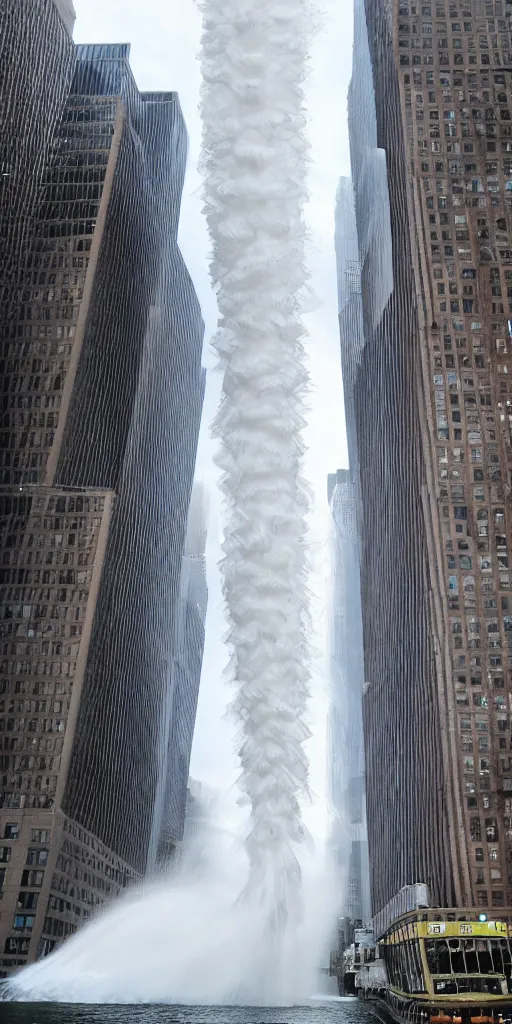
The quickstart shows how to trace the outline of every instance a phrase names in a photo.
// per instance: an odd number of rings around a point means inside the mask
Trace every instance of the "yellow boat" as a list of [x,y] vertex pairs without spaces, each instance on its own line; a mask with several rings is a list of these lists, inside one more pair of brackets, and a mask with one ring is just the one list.
[[479,908],[450,909],[429,908],[409,912],[392,922],[383,934],[376,936],[374,953],[356,975],[356,986],[361,997],[375,1001],[400,1024],[504,1024],[512,1019],[512,908],[502,909],[498,918]]

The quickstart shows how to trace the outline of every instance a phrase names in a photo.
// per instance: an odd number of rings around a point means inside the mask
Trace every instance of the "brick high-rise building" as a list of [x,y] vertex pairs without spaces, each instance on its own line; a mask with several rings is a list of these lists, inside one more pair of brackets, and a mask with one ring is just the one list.
[[373,909],[376,913],[407,883],[426,882],[434,905],[487,907],[491,915],[512,902],[512,597],[510,560],[512,543],[512,72],[511,5],[503,0],[400,0],[393,4],[356,0],[354,66],[349,101],[352,171],[362,277],[364,341],[353,392],[361,492],[362,596],[365,660],[364,712],[368,817]]
[[[164,758],[175,649],[175,619],[180,603],[180,581],[204,383],[200,361],[203,327],[199,306],[176,241],[187,144],[186,132],[176,93],[139,93],[130,71],[128,46],[72,46],[72,4],[65,0],[6,0],[0,8],[2,134],[0,139],[2,255],[1,340],[3,386],[0,439],[1,569],[0,734],[0,970],[5,973],[46,953],[90,915],[93,907],[154,866],[159,794],[170,786]],[[195,702],[182,705],[193,716]]]

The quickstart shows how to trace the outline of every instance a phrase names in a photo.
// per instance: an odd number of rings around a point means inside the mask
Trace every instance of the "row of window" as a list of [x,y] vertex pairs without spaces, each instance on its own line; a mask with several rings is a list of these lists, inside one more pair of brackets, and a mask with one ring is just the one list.
[[37,321],[35,322],[44,321],[60,322],[68,320],[77,323],[79,312],[79,304],[69,304],[63,305],[58,304],[52,305],[36,304],[20,305],[18,312],[18,318],[20,323]]
[[[1,560],[2,566],[19,566],[27,570],[33,566],[64,566],[81,568],[92,565],[94,561],[95,548],[87,547],[87,538],[80,538],[76,549],[66,550],[58,550],[44,549],[41,543],[40,549],[34,550],[18,547],[13,547],[9,550],[3,551]],[[68,584],[73,582],[73,575],[69,569],[59,573],[57,583],[62,584]],[[43,541],[48,539],[43,537]]]
[[43,927],[43,933],[58,938],[65,938],[75,933],[77,929],[76,925],[70,922],[61,920],[47,916],[45,919]]
[[[431,51],[432,47],[427,45],[431,40],[423,40],[423,51],[428,51],[423,53],[423,61],[420,54],[413,54],[411,58],[406,53],[401,53],[399,62],[401,68],[418,66],[422,64],[425,66],[434,66],[434,57]],[[467,59],[468,64],[474,67],[478,64],[485,68],[491,67],[491,55],[488,53],[480,53],[478,62],[476,53],[470,53]],[[453,65],[461,67],[465,64],[465,53],[456,51],[453,55]],[[444,54],[442,53],[436,53],[437,61],[441,67],[449,66],[450,61],[448,53]],[[499,52],[495,52],[493,63],[499,67],[501,63],[501,56]],[[512,63],[512,54],[508,53],[502,55],[506,63]],[[409,41],[401,41],[407,44]],[[410,47],[413,49],[420,47]]]
[[49,681],[47,680],[33,683],[25,680],[18,680],[14,681],[8,678],[0,678],[0,694],[23,694],[35,696],[42,695],[69,694],[70,690],[69,686],[61,681]]
[[[431,17],[419,19],[412,14],[398,22],[398,31],[399,47],[402,42],[407,42],[406,37],[411,35],[412,39],[421,49],[421,42],[426,48],[431,49],[434,37],[437,49],[459,51],[467,48],[470,53],[494,50],[498,66],[496,70],[500,74],[500,48],[505,50],[504,59],[508,57],[507,50],[510,46],[510,36],[506,20],[501,17],[484,20],[482,19],[472,20],[472,15],[469,11],[461,19],[460,11],[456,20],[448,22],[445,15],[433,22]],[[483,61],[484,65],[488,65],[490,61]],[[441,60],[442,65],[449,62]],[[451,31],[449,36],[448,25]]]
[[[21,810],[26,808],[35,809],[53,810],[55,802],[53,797],[45,794],[44,792],[36,795],[30,795],[24,792],[15,791],[11,792],[6,791],[1,798],[1,806],[13,810]],[[3,786],[8,784],[2,781]],[[30,788],[28,784],[26,788]]]
[[[51,449],[55,435],[53,430],[48,432],[34,431],[11,431],[0,434],[0,449],[6,452],[10,450],[17,451],[21,448]],[[56,390],[60,388],[59,378],[56,378]]]
[[[86,602],[88,598],[88,591],[74,589],[70,591],[61,589],[74,583],[80,586],[90,582],[91,576],[91,569],[86,569],[59,571],[52,569],[38,569],[24,568],[17,571],[11,571],[11,579],[15,578],[19,584],[24,583],[26,587],[27,593],[32,593],[36,600],[38,591],[34,592],[33,587],[39,585],[54,587],[58,585],[58,589],[49,589],[49,599],[52,603],[57,602],[79,603]],[[3,592],[2,599],[9,600],[9,590]],[[7,564],[12,564],[11,558]],[[21,559],[23,565],[25,558]]]
[[[29,847],[27,850],[26,864],[31,865],[46,866],[48,860],[49,850],[36,847]],[[7,863],[10,861],[12,854],[12,846],[8,845],[0,846],[0,863]],[[34,842],[39,842],[41,841],[38,837]]]
[[[408,129],[408,136],[416,143],[416,147],[419,152],[421,161],[431,152],[435,155],[440,154],[446,154],[458,157],[475,153],[475,142],[464,139],[463,143],[447,139],[443,141],[435,140],[428,142],[423,136],[423,132],[418,132],[414,140],[412,125]],[[503,154],[508,154],[512,152],[512,143],[509,128],[502,125],[499,136],[491,125],[487,127],[484,138],[481,132],[476,132],[480,137],[477,146],[479,150],[485,148],[486,154],[496,154],[500,149]],[[486,196],[482,195],[479,199],[472,199],[466,198],[465,206],[480,206],[484,207],[488,205]],[[464,205],[456,196],[452,199],[454,205]],[[499,205],[499,200],[494,197],[490,200],[492,206]],[[510,206],[510,197],[507,192],[504,197],[506,204]],[[414,152],[414,146],[410,147]]]
[[[59,754],[62,752],[62,738],[56,737],[50,737],[47,734],[39,736],[32,735],[25,737],[21,736],[17,738],[5,735],[0,738],[0,750],[5,752],[1,763],[5,766],[12,767],[12,758],[7,758],[7,752],[21,756],[34,756],[38,752],[56,753]],[[31,764],[20,763],[14,762],[15,770],[31,768]],[[30,755],[24,755],[22,751],[29,751]]]
[[[11,936],[8,936],[5,941],[4,950],[4,954],[18,955],[27,955],[29,951],[30,939]],[[25,964],[25,960],[14,960],[11,959],[2,961],[3,966],[11,967],[14,966],[21,966]]]
[[58,413],[50,412],[36,412],[29,411],[25,412],[18,412],[18,414],[9,418],[14,428],[33,427],[43,428],[47,427],[56,428],[58,423]]
[[[460,749],[464,753],[472,753],[477,752],[480,754],[487,754],[492,749],[492,745],[488,736],[481,736],[474,739],[471,734],[465,734],[460,737],[459,742]],[[507,741],[505,737],[500,737],[498,743],[498,749],[507,750]]]
[[[104,880],[107,879],[124,888],[128,882],[128,876],[125,871],[110,864],[102,857],[98,857],[83,848],[64,843],[57,859],[56,869],[63,875],[54,874],[52,881],[52,888],[66,895],[85,900],[86,896],[80,896],[85,890],[76,887],[77,878],[98,890],[111,892],[111,886]],[[87,897],[87,903],[95,900],[91,892]],[[77,868],[79,864],[87,867]],[[96,870],[102,874],[95,875]],[[86,869],[91,867],[91,871]]]
[[72,518],[62,515],[31,516],[30,527],[38,532],[32,534],[26,532],[26,522],[24,518],[20,519],[17,505],[14,513],[1,524],[9,539],[9,548],[15,543],[15,538],[9,535],[15,531],[27,537],[27,546],[31,547],[36,539],[40,543],[39,538],[41,529],[46,533],[55,533],[56,536],[60,536],[60,544],[62,544],[62,535],[56,531],[75,531],[83,532],[87,530],[91,532],[101,524],[101,518],[74,514]]
[[[469,821],[470,837],[473,842],[480,842],[483,834],[488,843],[497,843],[499,840],[499,832],[497,818],[486,818],[483,823],[479,816],[472,816]],[[489,856],[491,860],[499,861],[499,847],[495,846],[489,850]],[[481,850],[483,860],[483,849],[482,852]]]
[[[28,638],[27,642],[18,639],[17,642],[6,643],[0,644],[0,654],[7,655],[11,654],[21,656],[26,655],[30,657],[48,656],[53,657],[62,655],[74,658],[78,657],[79,646],[79,642],[66,643],[59,640],[51,641],[38,639],[35,635],[34,629],[27,629],[25,634]],[[21,628],[14,626],[13,632],[19,637],[22,632]],[[40,630],[40,634],[44,631]]]
[[59,700],[51,702],[44,700],[33,701],[21,700],[16,701],[12,700],[6,701],[2,700],[0,703],[0,714],[17,714],[25,712],[30,713],[48,712],[59,713],[68,709],[68,702]]
[[[63,339],[74,339],[77,330],[73,324],[59,324],[55,325],[35,324],[21,324],[17,321],[11,327],[11,331],[4,336],[11,340],[1,346],[2,356],[6,358],[11,357],[27,358],[34,355],[39,355],[43,356],[70,355],[72,348],[72,344],[63,344]],[[34,339],[31,343],[23,339]],[[50,344],[46,343],[53,338]]]
[[18,718],[10,718],[3,716],[0,719],[0,733],[7,732],[12,732],[21,733],[25,731],[29,732],[60,733],[65,731],[66,723],[66,718],[54,719],[42,719],[36,718],[32,719]]
[[[14,790],[28,794],[34,792],[38,792],[48,794],[54,794],[56,790],[56,775],[46,776],[32,774],[10,773],[1,776],[2,784],[4,789]],[[57,773],[60,766],[60,759],[56,758],[55,771]]]
[[[0,759],[0,769],[5,772],[16,773],[28,771],[33,772],[37,772],[58,771],[60,767],[60,757],[54,757],[34,756],[15,754],[3,754]],[[43,788],[42,785],[36,786],[31,787],[39,790]]]
[[[94,562],[95,548],[91,549],[84,538],[80,538],[77,550],[46,550],[42,547],[36,550],[20,548],[13,548],[2,552],[1,562],[2,566],[20,567],[18,573],[14,570],[11,574],[11,578],[18,578],[19,572],[29,571],[32,566],[60,566],[75,567],[80,570],[87,566],[92,566]],[[57,583],[62,584],[72,583],[69,570],[59,572]],[[9,615],[5,618],[13,617]]]
[[[498,798],[488,792],[478,792],[475,781],[470,780],[466,780],[465,787],[465,791],[467,795],[467,800],[468,808],[475,808],[479,805],[483,811],[489,811]],[[503,819],[507,837],[511,834],[512,821],[512,817],[507,817]],[[511,802],[506,800],[505,803],[506,804]],[[487,847],[488,851],[492,848]]]
[[95,519],[88,521],[82,530],[72,529],[68,532],[58,532],[44,528],[39,533],[31,532],[35,529],[33,519],[29,524],[29,532],[26,532],[26,524],[19,524],[23,528],[15,533],[5,532],[5,542],[7,550],[14,548],[22,542],[24,550],[29,551],[33,548],[44,549],[46,553],[51,555],[65,548],[74,548],[83,550],[95,544],[97,539],[98,525]]
[[[491,763],[489,758],[478,758],[475,766],[475,757],[467,755],[463,758],[463,769],[465,774],[470,775],[474,775],[476,770],[480,776],[489,776],[491,772]],[[507,768],[506,770],[511,770]]]
[[[441,0],[436,0],[435,9],[436,13],[436,17],[447,17],[446,13],[448,8],[450,19],[456,19],[462,16],[472,17],[473,13],[473,9],[468,2],[456,3],[452,0],[446,5],[439,1]],[[418,6],[417,3],[406,0],[400,0],[399,9],[399,15],[418,14],[421,12],[421,17],[432,18],[432,4]],[[506,9],[505,3],[500,0],[488,0],[484,4],[486,17],[491,18],[495,16],[502,17]],[[481,22],[481,16],[477,21],[478,26]],[[482,10],[482,5],[478,10]]]
[[[469,697],[466,687],[462,687],[459,683],[455,685],[456,695],[456,705],[459,710],[468,710],[470,706]],[[474,691],[471,695],[474,708],[481,710],[490,707],[491,701],[489,697],[481,691]],[[492,703],[497,713],[505,713],[507,705],[504,694],[495,694],[493,694]],[[505,745],[501,744],[499,749],[506,749],[506,737],[505,739]]]
[[[59,605],[55,603],[62,600],[60,590],[47,588],[17,587],[10,586],[4,589],[1,595],[2,602],[26,600],[24,601],[50,601],[48,608],[48,619],[57,620],[77,621],[84,617],[85,611],[84,607],[88,599],[88,590],[75,590],[70,592],[70,603]],[[12,570],[3,569],[4,577],[7,581],[16,579],[21,570],[17,573]],[[37,604],[33,606],[38,609],[46,606]],[[28,574],[23,573],[24,578]]]
[[62,676],[69,677],[74,675],[76,668],[76,663],[72,662],[55,662],[50,660],[45,662],[23,661],[18,662],[9,660],[3,660],[0,664],[0,673],[11,677],[16,676],[26,677],[32,675],[42,676],[46,675],[54,678],[58,676]]
[[[476,636],[485,631],[490,634],[499,632],[501,625],[505,632],[512,632],[512,616],[507,615],[503,617],[502,625],[497,618],[492,617],[485,620],[485,629],[482,631],[480,618],[474,616],[467,616],[465,620],[465,627],[469,636]],[[452,635],[461,635],[463,631],[462,620],[458,618],[451,619]]]
[[[79,638],[82,634],[82,624],[78,622],[71,624],[61,620],[66,619],[77,618],[74,609],[56,606],[40,617],[37,613],[43,606],[34,606],[34,616],[29,624],[22,626],[15,620],[8,623],[4,630],[4,635],[23,635],[39,638],[45,635],[61,640]],[[62,650],[52,653],[63,653]],[[56,614],[60,609],[61,615]],[[69,652],[65,649],[64,654]]]
[[[466,449],[457,445],[452,446],[438,446],[437,451],[437,457],[439,468],[446,466],[450,463],[464,464],[466,460]],[[498,450],[496,445],[488,445],[485,455],[487,468],[492,467],[499,464],[499,457]],[[483,447],[470,447],[468,452],[471,463],[478,463],[483,461],[484,453]],[[464,405],[471,406],[474,404],[475,395],[463,396],[469,399]],[[458,406],[458,396],[449,396],[455,400],[451,404],[451,408]],[[440,472],[440,478],[443,479],[447,476],[446,472]],[[487,536],[487,530],[483,530],[481,534]],[[461,420],[457,419],[452,422],[458,423]]]

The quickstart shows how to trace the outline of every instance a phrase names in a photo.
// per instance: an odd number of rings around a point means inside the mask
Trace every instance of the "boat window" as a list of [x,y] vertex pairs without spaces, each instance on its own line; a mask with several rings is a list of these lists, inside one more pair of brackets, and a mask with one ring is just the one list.
[[466,965],[466,973],[470,974],[478,972],[478,960],[476,952],[476,947],[475,940],[467,940],[464,945],[465,945],[464,953]]
[[493,966],[492,970],[496,973],[503,974],[505,973],[503,960],[501,947],[499,942],[490,942],[491,950],[491,957]]
[[445,940],[426,941],[426,952],[429,969],[432,974],[451,974],[450,961],[450,957],[447,944]]
[[460,940],[457,938],[453,939],[450,939],[448,943],[451,963],[451,969],[450,973],[456,974],[465,973],[465,961]]
[[492,960],[489,948],[489,943],[485,940],[479,940],[477,943],[477,950],[479,965],[479,973],[485,974],[493,970]]

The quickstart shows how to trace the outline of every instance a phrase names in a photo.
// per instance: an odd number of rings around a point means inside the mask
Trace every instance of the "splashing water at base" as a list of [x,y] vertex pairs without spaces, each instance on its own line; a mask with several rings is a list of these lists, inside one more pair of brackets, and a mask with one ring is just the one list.
[[45,1000],[74,1003],[170,1003],[196,1005],[281,1005],[303,1003],[319,990],[318,967],[325,962],[325,937],[333,895],[326,871],[314,873],[312,858],[303,860],[304,913],[300,926],[286,934],[278,949],[269,940],[266,908],[238,897],[247,879],[248,865],[243,843],[227,831],[206,827],[201,839],[203,849],[202,870],[198,875],[193,855],[173,876],[128,893],[47,958],[23,970],[6,986],[4,997],[24,1001]]

